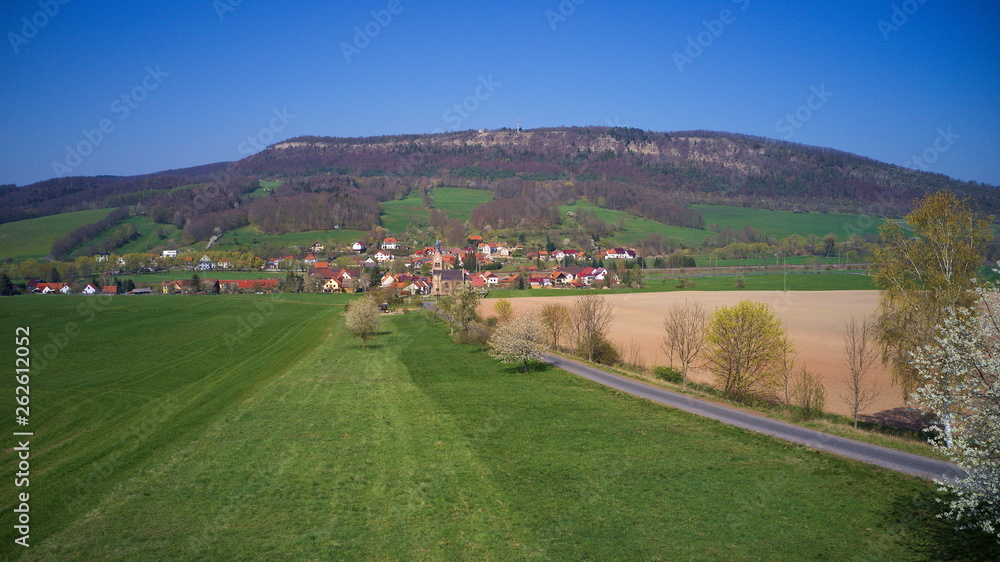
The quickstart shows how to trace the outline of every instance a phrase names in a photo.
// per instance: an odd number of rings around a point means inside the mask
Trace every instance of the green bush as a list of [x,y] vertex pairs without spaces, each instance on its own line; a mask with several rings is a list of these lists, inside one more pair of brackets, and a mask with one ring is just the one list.
[[654,367],[654,374],[659,378],[668,382],[680,384],[683,380],[683,375],[681,371],[673,367],[661,366]]
[[[614,345],[605,338],[601,338],[595,345],[593,355],[593,361],[605,365],[614,365],[620,362],[620,356]],[[582,346],[577,349],[578,354],[586,358],[586,351]]]

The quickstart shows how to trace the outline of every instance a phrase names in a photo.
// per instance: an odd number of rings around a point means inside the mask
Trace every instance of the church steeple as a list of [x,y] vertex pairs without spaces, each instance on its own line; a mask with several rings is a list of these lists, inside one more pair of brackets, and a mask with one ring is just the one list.
[[435,240],[435,251],[433,257],[432,266],[432,270],[437,270],[439,271],[444,269],[444,265],[443,258],[441,253],[441,249],[440,240]]

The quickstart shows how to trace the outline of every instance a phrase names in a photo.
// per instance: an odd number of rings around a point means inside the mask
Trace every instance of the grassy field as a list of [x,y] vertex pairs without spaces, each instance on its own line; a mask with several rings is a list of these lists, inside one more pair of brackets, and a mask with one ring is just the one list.
[[[200,279],[214,279],[231,280],[254,279],[280,279],[285,277],[288,273],[284,272],[250,271],[246,272],[219,270],[201,271],[197,272]],[[189,271],[168,271],[141,275],[123,276],[131,279],[139,285],[143,285],[183,279],[190,279],[193,273]]]
[[0,224],[0,259],[13,258],[40,258],[49,254],[53,241],[84,225],[96,222],[105,217],[112,209],[99,209],[95,210],[81,211]]
[[[397,234],[403,233],[411,226],[423,226],[428,224],[428,212],[418,191],[413,191],[401,200],[383,202],[383,214],[381,218],[381,224],[391,232]],[[464,221],[469,220],[472,210],[476,207],[493,199],[491,191],[462,188],[438,187],[433,189],[434,208],[444,211],[448,217]]]
[[705,255],[695,255],[697,267],[723,267],[746,266],[766,266],[775,267],[777,262],[779,267],[782,265],[801,265],[818,263],[821,264],[839,264],[844,261],[840,258],[834,257],[812,256],[780,256],[777,258],[773,256],[743,259],[710,259]]
[[[364,233],[359,231],[343,229],[338,230],[298,232],[277,235],[265,234],[253,225],[234,230],[223,235],[212,249],[217,250],[233,250],[239,247],[237,243],[247,246],[263,245],[280,246],[296,246],[304,248],[317,241],[323,242],[329,252],[332,247],[348,245],[358,240]],[[196,247],[203,248],[205,242],[201,242]]]
[[658,233],[668,238],[677,240],[689,245],[699,245],[707,238],[714,236],[713,232],[691,228],[686,228],[671,226],[636,216],[626,212],[600,208],[595,204],[585,200],[580,200],[572,205],[565,205],[559,206],[559,212],[565,223],[574,223],[573,219],[566,216],[566,212],[586,210],[594,212],[597,217],[613,226],[617,226],[624,219],[625,230],[616,232],[606,238],[605,242],[625,245],[631,245],[644,238],[650,233]]
[[[221,558],[398,559],[689,559],[936,559],[966,555],[996,556],[992,538],[953,531],[935,518],[934,484],[780,442],[633,398],[548,367],[525,373],[501,366],[476,348],[451,344],[445,326],[432,324],[421,314],[388,317],[376,344],[364,350],[346,334],[337,313],[344,297],[305,296],[281,299],[220,297],[114,299],[32,379],[32,549],[13,547],[13,526],[5,523],[0,554],[4,559],[217,559]],[[7,334],[17,325],[30,325],[36,353],[72,318],[87,322],[73,306],[86,299],[17,298],[0,299],[0,325]],[[224,334],[235,334],[241,320],[260,325],[228,350]],[[0,505],[11,522],[14,487],[6,485]],[[1,462],[5,474],[15,472],[9,449]]]
[[472,210],[477,207],[492,200],[493,196],[491,191],[460,188],[437,187],[432,192],[435,207],[445,212],[448,217],[464,221],[470,220]]
[[716,224],[723,228],[738,229],[745,225],[749,225],[778,238],[783,238],[793,234],[805,236],[812,234],[821,237],[832,232],[841,242],[854,234],[876,234],[879,226],[883,223],[883,219],[865,215],[834,213],[795,213],[791,211],[774,211],[725,206],[691,205],[692,209],[701,212],[704,216],[706,225]]
[[[150,217],[132,216],[111,227],[101,234],[92,239],[85,242],[78,250],[95,245],[106,239],[116,230],[120,228],[125,224],[133,224],[141,236],[136,239],[113,251],[119,255],[131,253],[147,253],[151,252],[158,253],[158,250],[165,249],[172,242],[177,243],[183,233],[172,224],[157,224]],[[162,229],[166,237],[162,239],[157,235],[157,229]]]
[[412,224],[417,226],[427,224],[428,220],[428,210],[424,206],[419,192],[412,191],[404,199],[382,202],[383,212],[381,219],[381,223],[390,233],[401,234],[407,231]]
[[[662,292],[687,290],[702,291],[736,291],[734,275],[719,275],[700,277],[686,277],[696,285],[692,288],[677,289],[677,277],[647,277],[643,289],[616,288],[612,289],[540,289],[518,290],[489,290],[489,297],[506,297],[570,296],[597,292],[604,294]],[[862,273],[800,273],[787,275],[787,291],[875,290],[871,277]],[[778,274],[762,274],[744,276],[745,290],[784,290],[786,286],[785,276]]]

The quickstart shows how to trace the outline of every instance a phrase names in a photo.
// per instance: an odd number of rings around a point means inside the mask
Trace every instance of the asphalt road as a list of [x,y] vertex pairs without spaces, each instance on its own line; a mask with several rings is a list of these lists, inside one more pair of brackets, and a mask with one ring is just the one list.
[[[588,365],[547,353],[544,362],[592,381],[617,390],[691,413],[745,429],[841,456],[929,480],[943,479],[951,481],[966,474],[955,464],[841,437],[801,427],[742,410],[674,392],[601,370]],[[433,310],[435,303],[424,303],[424,307]]]
[[549,354],[545,357],[545,362],[587,379],[620,391],[728,424],[838,455],[926,479],[952,479],[964,475],[963,471],[952,463],[861,442],[805,428],[727,406],[695,398],[614,374],[574,361]]

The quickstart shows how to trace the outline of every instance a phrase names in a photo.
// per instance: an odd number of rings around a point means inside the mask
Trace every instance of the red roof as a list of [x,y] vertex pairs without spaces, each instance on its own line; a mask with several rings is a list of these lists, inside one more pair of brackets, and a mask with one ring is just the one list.
[[110,286],[104,286],[102,290],[102,292],[107,293],[117,293],[117,286],[113,285],[108,285]]
[[235,283],[239,289],[252,289],[256,288],[267,289],[273,289],[277,283],[277,279],[251,279],[247,280],[241,280],[219,281],[222,283]]

